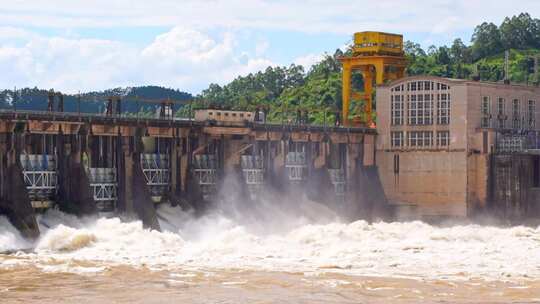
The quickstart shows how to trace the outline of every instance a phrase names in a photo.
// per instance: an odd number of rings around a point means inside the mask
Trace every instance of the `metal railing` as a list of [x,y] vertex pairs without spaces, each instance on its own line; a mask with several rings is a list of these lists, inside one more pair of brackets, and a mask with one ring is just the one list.
[[[49,119],[60,120],[64,119],[73,121],[94,120],[100,119],[113,121],[120,120],[131,122],[138,122],[142,121],[150,123],[169,123],[185,125],[198,125],[202,126],[206,124],[206,121],[196,121],[193,117],[189,118],[170,116],[166,117],[140,116],[132,113],[108,114],[104,113],[47,111],[0,109],[0,118],[20,119],[25,120],[30,118],[37,119],[51,120]],[[337,126],[326,121],[326,120],[321,123],[298,122],[293,120],[283,120],[279,122],[257,121],[244,123],[249,127],[272,129],[307,129],[315,131],[338,132],[365,133],[376,133],[376,129],[364,127],[353,127]]]
[[512,153],[523,153],[535,151],[540,151],[540,132],[531,131],[524,134],[498,134],[496,141],[496,149],[497,153],[507,154]]
[[193,121],[193,118],[169,117],[140,116],[132,113],[109,114],[103,113],[81,112],[67,112],[49,111],[27,110],[14,110],[0,109],[0,114],[12,114],[15,116],[21,116],[30,115],[39,116],[60,118],[64,117],[68,118],[72,118],[89,117],[94,118],[115,119],[122,118],[120,119],[137,121],[139,120],[154,121]]

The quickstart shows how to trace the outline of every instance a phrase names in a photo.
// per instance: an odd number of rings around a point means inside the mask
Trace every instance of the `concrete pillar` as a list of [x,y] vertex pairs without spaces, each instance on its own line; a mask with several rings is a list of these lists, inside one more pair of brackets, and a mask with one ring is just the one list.
[[349,108],[350,104],[351,92],[351,85],[352,67],[349,62],[343,62],[342,75],[342,116],[343,114],[342,120],[344,125],[348,125]]
[[133,201],[132,184],[131,179],[132,181],[133,171],[132,173],[133,163],[132,152],[130,148],[130,138],[119,136],[117,140],[118,143],[117,148],[118,162],[117,160],[118,183],[118,203],[117,207],[119,212],[123,212],[127,215],[134,215]]
[[0,201],[0,209],[1,213],[6,215],[14,227],[18,229],[23,237],[30,238],[37,238],[39,235],[39,229],[26,187],[22,172],[22,168],[19,159],[20,152],[22,148],[22,134],[13,132],[11,134],[12,144],[8,151],[6,148],[6,142],[2,143],[2,150],[5,150],[6,160],[3,171],[5,175],[3,188],[6,190]]
[[191,144],[190,137],[188,136],[183,140],[185,144],[185,152],[184,150],[182,154],[181,152],[179,168],[180,166],[180,189],[183,194],[187,191],[187,186],[186,188],[189,171],[188,171],[190,166]]
[[[160,229],[154,204],[151,197],[151,193],[142,170],[142,166],[140,160],[140,155],[144,150],[141,134],[144,134],[143,130],[138,130],[133,138],[119,136],[117,143],[117,155],[120,155],[117,165],[118,179],[118,198],[119,210],[125,212],[128,216],[133,215],[142,221],[144,227],[158,230]],[[130,144],[130,140],[133,140],[133,145]]]
[[170,167],[171,189],[171,193],[176,196],[179,196],[182,188],[181,181],[181,159],[182,155],[181,150],[182,150],[180,145],[181,139],[174,138],[171,139],[170,152]]
[[86,170],[82,161],[82,156],[84,147],[81,142],[86,135],[76,135],[71,137],[69,142],[65,143],[61,158],[59,158],[59,168],[62,167],[63,173],[58,173],[63,175],[63,181],[60,185],[58,201],[62,210],[66,212],[81,215],[89,215],[98,212],[94,201],[89,179]]
[[384,66],[384,61],[380,60],[376,62],[375,61],[376,78],[376,84],[379,85],[383,84],[384,82],[385,75]]
[[[373,74],[370,68],[366,68],[362,73],[363,74],[364,82],[365,102],[364,111],[366,116],[365,119],[368,127],[372,124],[372,104],[373,82]],[[379,73],[377,73],[378,77]]]
[[8,135],[4,133],[0,135],[0,201],[4,199],[6,195],[6,190],[5,183],[6,179],[7,159],[8,144],[7,139]]

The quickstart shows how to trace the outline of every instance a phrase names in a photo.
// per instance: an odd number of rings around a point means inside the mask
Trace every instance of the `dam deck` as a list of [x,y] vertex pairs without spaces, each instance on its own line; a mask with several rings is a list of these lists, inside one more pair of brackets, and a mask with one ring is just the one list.
[[[103,124],[129,126],[137,126],[141,125],[165,128],[183,128],[211,126],[210,122],[184,118],[166,118],[140,117],[132,115],[113,115],[90,113],[60,112],[15,110],[0,110],[0,121],[4,122],[33,121],[37,121],[50,123],[54,122],[59,123],[76,123]],[[362,127],[352,127],[312,124],[282,123],[250,122],[245,122],[244,127],[259,131],[261,130],[278,131],[306,131],[334,133],[353,133],[376,134],[376,130],[372,128]],[[239,127],[236,125],[219,125],[226,127]]]

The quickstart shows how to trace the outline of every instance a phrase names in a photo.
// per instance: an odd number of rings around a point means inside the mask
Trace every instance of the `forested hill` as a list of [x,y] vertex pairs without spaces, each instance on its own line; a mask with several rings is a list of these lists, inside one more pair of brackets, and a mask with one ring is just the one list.
[[[469,79],[477,76],[484,81],[501,81],[504,76],[504,50],[510,50],[510,80],[515,83],[538,84],[538,77],[532,73],[534,66],[534,57],[540,55],[540,19],[532,18],[527,12],[520,15],[506,18],[500,25],[486,22],[476,27],[468,45],[458,38],[449,46],[431,46],[426,50],[416,43],[407,41],[404,46],[409,63],[407,70],[408,75],[418,75],[425,74],[445,77]],[[198,107],[210,106],[237,109],[246,109],[251,110],[260,105],[268,105],[271,109],[269,119],[278,121],[284,118],[282,112],[288,113],[292,116],[297,108],[307,109],[312,113],[309,119],[321,122],[323,118],[323,111],[332,111],[341,107],[341,66],[337,58],[344,54],[339,48],[332,54],[328,54],[319,62],[308,69],[294,64],[287,67],[269,67],[264,71],[239,77],[226,85],[210,84],[208,88],[195,98],[200,101],[194,104]],[[102,112],[104,108],[103,100],[110,95],[137,96],[148,98],[190,99],[192,95],[176,90],[152,86],[141,87],[85,93],[81,109],[86,112]],[[46,106],[47,91],[36,89],[22,89],[17,108],[43,110]],[[0,108],[12,107],[13,91],[6,90],[0,93]],[[72,95],[66,97],[66,111],[76,111],[76,98]],[[359,88],[363,86],[361,75],[355,74],[352,79],[354,86]],[[127,111],[135,111],[134,104],[127,104]],[[352,52],[349,47],[346,53]],[[186,110],[178,114],[186,114]],[[97,101],[87,101],[92,98]]]
[[[163,99],[168,98],[176,100],[188,100],[194,98],[191,94],[174,89],[167,88],[156,86],[139,86],[141,87],[122,88],[118,88],[101,91],[81,93],[81,112],[96,113],[103,113],[105,109],[105,102],[108,96],[122,96],[128,101],[123,104],[123,108],[127,111],[132,112],[137,112],[137,104],[129,101],[130,97],[136,97],[150,99]],[[0,109],[14,108],[15,107],[19,110],[46,110],[48,91],[43,89],[33,88],[17,89],[17,94],[15,95],[13,90],[5,90],[0,92]],[[64,110],[70,112],[76,112],[78,109],[77,101],[78,95],[64,95]],[[148,112],[153,112],[157,105],[141,104],[141,111]]]

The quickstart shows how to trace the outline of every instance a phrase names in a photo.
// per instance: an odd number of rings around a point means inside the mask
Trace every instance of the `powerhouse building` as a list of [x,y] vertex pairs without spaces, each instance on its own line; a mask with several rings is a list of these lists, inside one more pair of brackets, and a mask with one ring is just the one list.
[[377,88],[377,128],[376,159],[382,184],[389,201],[395,208],[397,217],[427,219],[434,217],[467,217],[486,211],[493,211],[507,218],[523,217],[537,213],[540,200],[540,144],[539,139],[540,113],[538,109],[540,101],[540,88],[531,86],[452,79],[428,76],[416,76],[402,78]]

